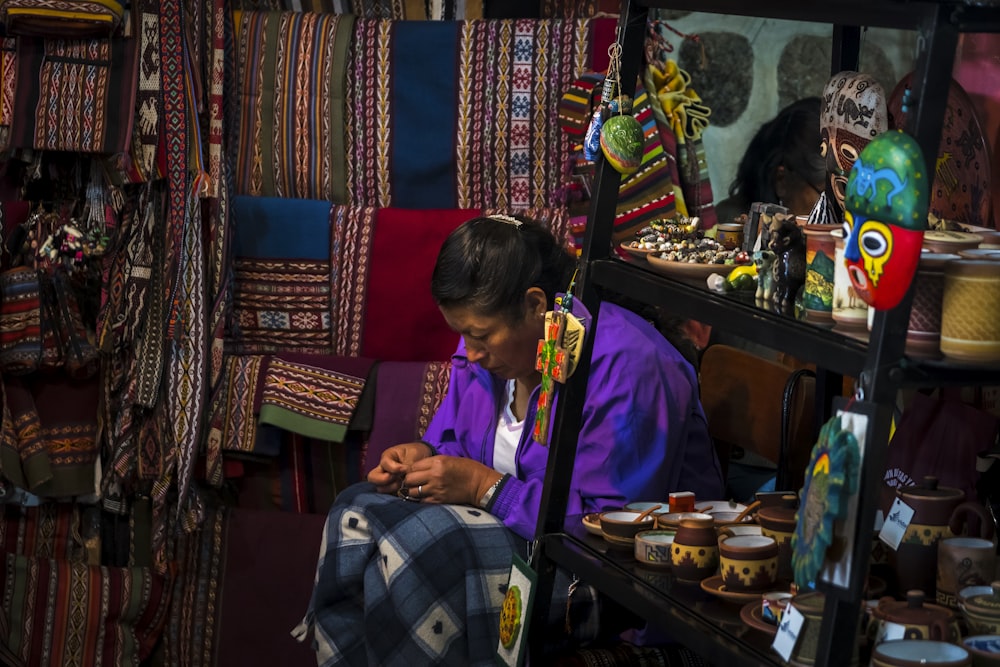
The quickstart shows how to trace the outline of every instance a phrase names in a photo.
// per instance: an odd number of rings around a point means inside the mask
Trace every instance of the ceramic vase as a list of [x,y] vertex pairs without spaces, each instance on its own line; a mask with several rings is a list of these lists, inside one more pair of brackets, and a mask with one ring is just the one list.
[[834,239],[830,234],[832,225],[814,224],[807,224],[802,227],[806,238],[806,275],[803,302],[807,315],[807,320],[821,326],[832,326],[834,322],[832,315],[834,290],[836,252]]
[[847,269],[844,260],[844,244],[843,229],[837,227],[829,232],[834,241],[835,248],[834,263],[834,280],[831,316],[838,329],[865,331],[869,307],[856,293],[850,281]]

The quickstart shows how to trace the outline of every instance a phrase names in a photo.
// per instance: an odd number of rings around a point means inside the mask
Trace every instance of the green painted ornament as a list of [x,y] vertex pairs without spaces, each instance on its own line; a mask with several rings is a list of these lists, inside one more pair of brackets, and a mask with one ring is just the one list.
[[600,130],[600,144],[603,154],[614,169],[625,175],[632,174],[638,170],[642,160],[644,144],[644,134],[641,124],[631,115],[615,115],[606,120]]

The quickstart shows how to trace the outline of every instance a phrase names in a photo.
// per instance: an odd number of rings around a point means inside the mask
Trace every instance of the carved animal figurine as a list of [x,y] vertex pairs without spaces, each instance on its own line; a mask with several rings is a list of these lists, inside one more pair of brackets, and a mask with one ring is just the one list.
[[764,249],[753,252],[753,260],[757,269],[758,283],[755,298],[759,305],[769,304],[773,293],[773,266],[775,259],[775,255],[772,251]]
[[773,267],[774,278],[773,305],[775,311],[794,315],[794,304],[796,295],[805,282],[806,266],[806,246],[804,234],[796,222],[794,216],[777,214],[771,224],[768,247],[776,255]]

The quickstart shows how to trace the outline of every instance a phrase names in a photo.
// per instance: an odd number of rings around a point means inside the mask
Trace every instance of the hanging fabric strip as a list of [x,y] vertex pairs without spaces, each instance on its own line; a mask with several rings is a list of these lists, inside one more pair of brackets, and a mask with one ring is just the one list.
[[132,181],[152,181],[157,175],[156,159],[160,124],[160,36],[158,0],[139,0],[133,11],[137,12],[139,28],[136,38],[139,42],[138,83],[137,88],[135,121],[131,143]]

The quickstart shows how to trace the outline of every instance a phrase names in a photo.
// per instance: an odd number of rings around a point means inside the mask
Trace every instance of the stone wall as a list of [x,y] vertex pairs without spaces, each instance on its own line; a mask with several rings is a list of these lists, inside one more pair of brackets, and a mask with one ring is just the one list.
[[[726,197],[737,166],[751,137],[762,124],[774,116],[782,107],[799,98],[820,95],[831,74],[832,29],[830,25],[711,14],[659,10],[654,14],[679,33],[698,36],[697,41],[680,37],[672,30],[661,27],[660,31],[672,48],[670,55],[692,76],[692,86],[712,110],[711,124],[704,136],[715,200]],[[916,39],[912,31],[870,29],[863,32],[860,68],[880,81],[888,94],[913,65]]]

